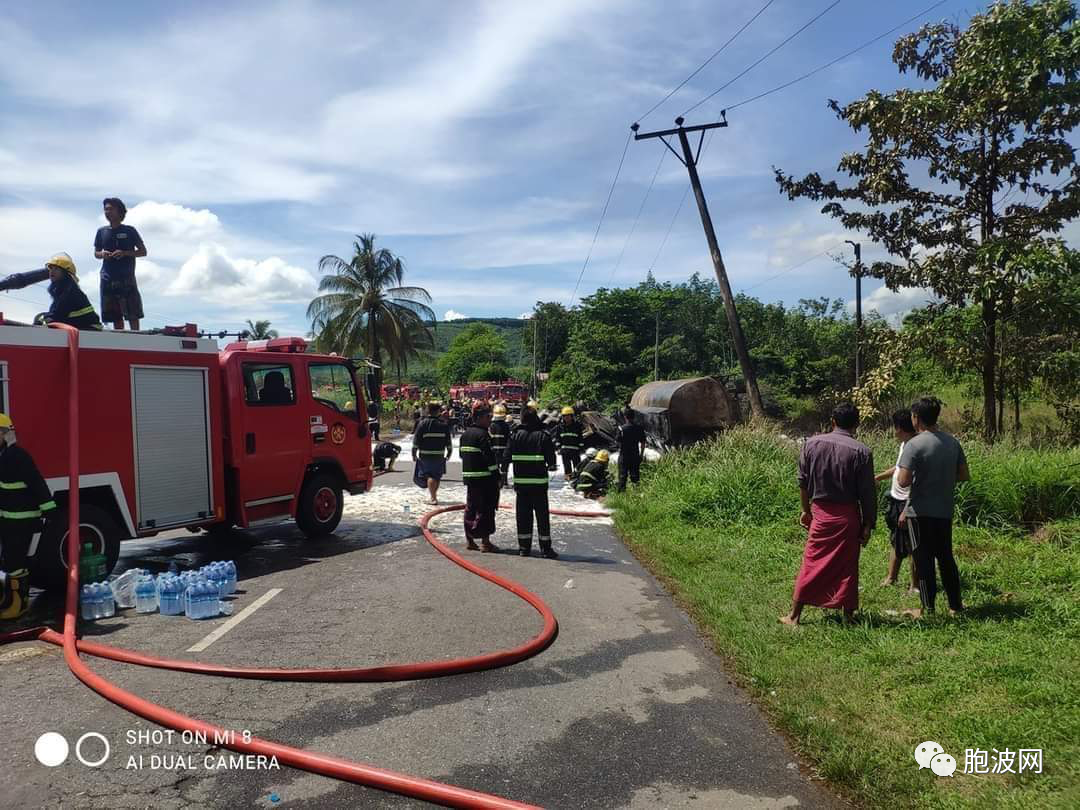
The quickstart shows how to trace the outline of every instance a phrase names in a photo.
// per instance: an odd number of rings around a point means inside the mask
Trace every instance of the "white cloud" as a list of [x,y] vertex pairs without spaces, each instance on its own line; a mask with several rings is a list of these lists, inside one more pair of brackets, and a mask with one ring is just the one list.
[[194,242],[221,238],[222,226],[219,217],[206,208],[197,210],[174,203],[159,203],[150,199],[137,204],[129,210],[124,222],[138,229],[145,241],[151,241],[156,237]]
[[451,309],[446,311],[443,318],[444,321],[448,321],[461,320],[471,317]]
[[[901,288],[895,293],[884,286],[880,286],[869,295],[863,297],[863,312],[875,311],[888,321],[897,322],[913,310],[924,306],[929,303],[939,300],[932,291],[926,289],[909,287]],[[855,306],[853,302],[849,302],[847,306],[849,312],[854,313]]]
[[191,295],[203,301],[248,306],[275,302],[306,302],[314,295],[316,284],[314,276],[304,269],[290,265],[277,256],[261,260],[231,257],[225,247],[215,243],[204,243],[180,268],[179,272],[165,292],[170,296]]

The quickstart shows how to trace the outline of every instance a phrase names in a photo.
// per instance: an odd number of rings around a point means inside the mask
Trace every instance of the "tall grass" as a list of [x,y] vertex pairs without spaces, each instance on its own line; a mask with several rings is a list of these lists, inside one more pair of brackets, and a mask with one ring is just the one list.
[[[1080,691],[1075,686],[1080,657],[1080,517],[1076,499],[1079,449],[1043,452],[965,443],[974,478],[960,493],[961,520],[954,535],[968,611],[964,618],[913,622],[898,614],[918,601],[900,588],[881,586],[889,551],[883,525],[861,554],[860,624],[846,629],[819,610],[807,610],[803,626],[793,632],[775,621],[787,609],[806,534],[796,523],[799,505],[795,474],[798,446],[780,435],[743,429],[645,466],[641,487],[608,500],[616,510],[616,525],[641,559],[662,577],[729,662],[733,672],[834,786],[871,807],[1080,807]],[[964,748],[1044,748],[1044,774],[935,777],[914,766],[912,748],[927,738],[938,741],[963,764]],[[883,434],[869,437],[879,471],[896,459],[895,440]]]

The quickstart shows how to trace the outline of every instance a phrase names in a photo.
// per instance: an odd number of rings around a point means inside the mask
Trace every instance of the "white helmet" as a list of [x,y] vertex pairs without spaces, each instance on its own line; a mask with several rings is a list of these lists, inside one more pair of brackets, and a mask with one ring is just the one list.
[[593,459],[597,453],[597,449],[593,447],[589,447],[585,452],[585,456],[589,459]]

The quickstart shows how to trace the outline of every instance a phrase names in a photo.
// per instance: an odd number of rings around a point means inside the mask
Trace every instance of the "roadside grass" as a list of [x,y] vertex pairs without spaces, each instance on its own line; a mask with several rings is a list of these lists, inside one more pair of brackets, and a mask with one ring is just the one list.
[[[963,520],[954,533],[968,615],[915,622],[898,613],[919,603],[900,586],[882,587],[889,549],[883,521],[862,554],[860,566],[860,621],[852,628],[843,627],[833,615],[808,607],[800,629],[779,626],[776,618],[790,607],[791,588],[801,560],[805,531],[797,526],[796,445],[772,434],[740,428],[711,443],[670,454],[645,468],[641,487],[609,498],[617,527],[639,557],[661,577],[727,661],[732,671],[825,779],[867,807],[1016,808],[1080,807],[1080,499],[1080,449],[1040,452],[966,445],[974,481],[959,494]],[[962,774],[966,749],[1043,749],[1043,774]],[[912,756],[916,744],[933,739],[957,759],[958,773],[950,780],[918,768]],[[883,435],[870,437],[878,471],[895,461],[896,443]],[[906,561],[899,582],[908,581]]]

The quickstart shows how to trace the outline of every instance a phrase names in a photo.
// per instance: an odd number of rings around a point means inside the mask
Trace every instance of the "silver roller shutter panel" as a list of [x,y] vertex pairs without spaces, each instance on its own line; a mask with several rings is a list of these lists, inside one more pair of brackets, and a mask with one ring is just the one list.
[[212,514],[208,450],[207,378],[205,369],[175,368],[147,368],[134,367],[132,371],[138,514],[139,527],[159,527],[189,522]]

